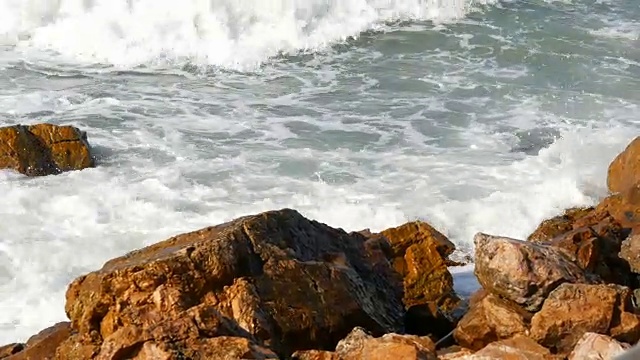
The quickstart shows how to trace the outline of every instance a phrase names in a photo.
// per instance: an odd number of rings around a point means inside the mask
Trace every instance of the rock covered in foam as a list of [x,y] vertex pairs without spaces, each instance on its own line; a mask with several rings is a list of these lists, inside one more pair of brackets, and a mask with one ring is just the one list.
[[49,124],[38,124],[30,126],[17,125],[0,128],[0,169],[12,169],[29,176],[49,175],[72,170],[78,170],[94,166],[94,161],[86,134],[73,126],[60,126]]
[[483,288],[492,293],[514,302],[530,312],[537,311],[542,305],[547,295],[563,282],[575,283],[588,281],[583,271],[565,255],[559,250],[555,248],[514,239],[478,233],[474,239],[476,250],[475,258],[476,264],[474,272]]

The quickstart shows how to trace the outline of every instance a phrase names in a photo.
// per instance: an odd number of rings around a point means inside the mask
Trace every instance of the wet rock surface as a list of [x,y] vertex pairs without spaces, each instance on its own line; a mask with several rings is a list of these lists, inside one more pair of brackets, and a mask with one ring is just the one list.
[[94,158],[91,152],[91,148],[88,142],[86,133],[72,126],[60,126],[49,124],[38,124],[29,126],[17,125],[0,128],[0,169],[12,169],[28,176],[37,176],[57,174],[65,171],[78,170],[94,166]]

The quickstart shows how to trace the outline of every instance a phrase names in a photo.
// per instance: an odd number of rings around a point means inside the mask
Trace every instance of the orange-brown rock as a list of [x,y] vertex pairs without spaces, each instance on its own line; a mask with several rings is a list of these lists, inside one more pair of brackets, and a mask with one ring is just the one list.
[[512,301],[521,306],[527,311],[534,312],[538,310],[549,293],[559,285],[565,282],[573,283],[588,282],[583,270],[571,261],[561,250],[551,247],[514,239],[488,235],[479,232],[474,238],[476,252],[475,257],[476,266],[474,271],[480,284],[489,292]]
[[632,233],[627,239],[622,242],[621,247],[619,254],[620,258],[624,259],[628,265],[631,271],[637,274],[640,274],[640,233]]
[[365,359],[372,360],[395,359],[418,360],[436,360],[435,349],[435,345],[428,337],[420,337],[412,335],[401,335],[393,333],[387,334],[379,338],[375,338],[366,333],[362,328],[356,327],[346,338],[340,341],[336,347],[335,352],[303,351],[295,353],[293,358],[299,360],[358,360]]
[[609,166],[608,170],[607,183],[610,192],[614,193],[623,192],[632,186],[640,182],[640,137],[636,137],[612,162]]
[[638,328],[629,327],[630,320],[622,317],[635,317],[627,310],[631,310],[631,291],[626,287],[611,284],[601,285],[575,284],[564,283],[554,290],[545,301],[541,310],[532,317],[531,324],[530,336],[541,344],[562,354],[568,354],[585,333],[592,332],[603,334],[609,334],[616,333],[616,337],[623,337],[634,342],[638,340]]
[[533,340],[525,336],[517,335],[512,338],[491,343],[481,350],[468,357],[469,360],[483,360],[487,359],[514,360],[550,360],[556,358],[548,349],[540,345]]
[[590,332],[584,334],[575,347],[569,356],[568,360],[590,360],[613,359],[627,350],[630,346],[627,344],[619,342],[608,336]]
[[607,213],[600,213],[587,216],[575,222],[575,229],[557,237],[549,242],[550,245],[561,249],[585,271],[597,275],[606,282],[630,285],[634,281],[629,275],[629,266],[619,257],[622,241],[629,235],[629,229],[625,229],[618,221]]
[[469,349],[464,348],[457,346],[453,346],[448,348],[442,349],[437,351],[438,360],[459,360],[468,359],[472,354],[473,356],[473,351]]
[[78,170],[94,166],[94,162],[91,152],[91,148],[88,143],[86,133],[72,126],[60,126],[49,124],[40,124],[29,126],[16,125],[0,128],[0,169],[12,169],[29,176],[49,175],[72,170]]
[[446,260],[451,253],[455,250],[455,246],[442,234],[425,222],[415,221],[382,231],[380,235],[387,239],[391,247],[391,259],[394,269],[402,276],[404,285],[404,303],[406,307],[433,302],[446,310],[453,308],[457,305],[458,299],[453,290],[453,278],[448,270]]
[[303,351],[298,351],[292,355],[292,359],[295,360],[339,360],[338,355],[334,352],[329,351],[313,350],[307,350]]
[[4,359],[21,351],[24,349],[24,344],[20,343],[12,343],[14,344],[3,345],[5,346],[0,346],[0,359]]
[[583,217],[593,211],[594,207],[588,207],[584,208],[571,208],[566,210],[563,214],[543,221],[538,227],[527,239],[529,241],[542,244],[547,243],[558,236],[573,230],[575,221]]
[[220,337],[202,339],[178,346],[174,344],[151,342],[144,343],[140,349],[131,360],[180,360],[184,359],[197,360],[208,360],[212,359],[221,360],[228,360],[247,359],[256,360],[279,359],[275,353],[268,349],[258,345],[246,338],[222,336]]
[[[194,344],[210,344],[220,336],[246,338],[285,357],[297,350],[329,350],[356,326],[361,326],[376,335],[402,330],[403,311],[400,288],[382,271],[373,271],[373,265],[366,255],[365,236],[344,232],[305,218],[294,210],[284,209],[241,218],[225,224],[178,236],[107,262],[102,269],[76,279],[67,290],[66,311],[77,333],[60,346],[78,353],[67,359],[74,360],[97,351],[96,359],[121,359],[137,356],[147,343],[169,346],[173,351],[183,355],[192,352]],[[157,346],[147,345],[148,351],[158,351]]]
[[69,322],[60,322],[46,329],[31,337],[27,342],[23,350],[10,357],[6,358],[6,360],[52,360],[56,358],[56,351],[59,345],[71,335],[71,327]]
[[477,296],[481,299],[474,299],[473,303],[469,311],[459,322],[454,332],[454,336],[458,344],[466,348],[474,350],[478,350],[497,340],[507,339],[520,334],[527,334],[529,325],[532,315],[515,304],[492,294],[482,292]]
[[628,188],[624,191],[607,197],[599,203],[594,211],[594,216],[604,217],[607,213],[614,218],[623,228],[631,229],[640,226],[640,184],[636,184]]

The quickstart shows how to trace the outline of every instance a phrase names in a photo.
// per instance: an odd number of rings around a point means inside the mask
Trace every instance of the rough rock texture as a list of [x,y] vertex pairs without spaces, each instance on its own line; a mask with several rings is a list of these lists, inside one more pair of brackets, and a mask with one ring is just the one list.
[[550,360],[555,358],[548,349],[540,345],[533,340],[525,336],[519,335],[512,338],[491,343],[481,350],[468,357],[469,360],[497,359],[508,360]]
[[619,342],[608,336],[595,333],[585,333],[575,346],[568,359],[569,360],[594,360],[611,359],[627,350],[630,346],[627,344]]
[[186,355],[199,344],[209,348],[213,338],[223,336],[254,338],[256,344],[273,349],[281,356],[287,356],[295,351],[308,349],[329,350],[356,326],[362,326],[377,336],[402,330],[403,307],[401,301],[401,289],[382,271],[373,271],[373,266],[382,267],[384,262],[373,263],[365,254],[365,236],[346,233],[306,219],[294,210],[284,209],[241,218],[225,224],[178,236],[107,262],[102,269],[76,279],[67,290],[66,311],[76,333],[58,348],[58,352],[67,351],[69,360],[85,358],[95,353],[98,359],[120,359],[137,356],[141,351],[154,351],[153,342],[169,348],[175,353]]
[[50,124],[40,124],[31,126],[18,125],[0,128],[0,169],[12,169],[29,176],[49,175],[72,170],[78,170],[94,166],[94,161],[91,153],[91,149],[87,141],[86,133],[72,126],[58,126]]
[[[137,354],[132,360],[172,360],[195,359],[207,360],[211,359],[222,360],[252,359],[256,360],[273,359],[278,359],[278,356],[270,350],[257,345],[247,338],[222,336],[217,338],[204,339],[190,344],[185,350],[176,350],[164,343],[146,342]],[[104,359],[111,359],[111,357],[104,357]]]
[[637,274],[640,274],[640,233],[631,234],[627,239],[622,242],[620,251],[619,256],[626,261],[630,268],[630,270]]
[[576,220],[581,218],[590,213],[595,208],[591,207],[585,208],[571,208],[566,210],[563,214],[543,221],[538,227],[526,240],[536,243],[547,243],[556,237],[574,229],[573,225]]
[[604,199],[599,203],[594,211],[594,216],[604,216],[604,213],[609,214],[624,228],[631,229],[640,226],[640,184],[637,184],[630,187],[623,192],[610,196]]
[[455,246],[442,234],[425,222],[416,221],[407,223],[397,227],[384,230],[380,235],[387,239],[391,247],[391,259],[394,269],[402,276],[404,284],[404,296],[403,301],[406,307],[433,302],[447,310],[456,306],[458,299],[453,290],[453,279],[447,267],[446,259],[455,250]]
[[629,277],[629,266],[625,261],[621,260],[618,254],[620,252],[622,241],[629,235],[629,229],[624,228],[620,223],[607,212],[601,212],[588,215],[574,222],[574,230],[570,231],[551,240],[549,244],[564,251],[576,264],[589,273],[595,274],[606,282],[624,285],[632,285],[633,279]]
[[631,313],[631,291],[625,287],[611,284],[601,285],[575,284],[564,283],[554,290],[545,301],[541,310],[532,317],[531,324],[530,336],[541,344],[562,354],[566,354],[570,352],[581,337],[588,332],[594,332],[602,334],[610,334],[618,339],[635,343],[640,336],[637,316]]
[[640,182],[640,137],[636,137],[612,162],[608,169],[607,184],[609,189],[612,193],[623,192],[632,186]]
[[435,345],[429,338],[410,335],[387,334],[379,338],[375,338],[366,333],[362,328],[357,327],[344,339],[340,341],[336,347],[335,352],[308,351],[301,351],[294,354],[293,358],[299,360],[358,360],[365,359],[372,360],[395,359],[420,360],[436,360],[435,349]]
[[69,322],[60,322],[48,328],[29,338],[23,350],[10,357],[6,358],[6,360],[52,360],[56,358],[56,350],[60,344],[68,338],[71,334],[71,327]]
[[473,302],[469,311],[459,322],[454,332],[454,336],[459,345],[474,350],[478,350],[497,340],[507,339],[519,334],[527,334],[532,314],[527,312],[512,302],[502,299],[495,295],[486,293],[482,290],[474,296]]
[[537,311],[548,294],[559,285],[564,282],[577,283],[588,281],[582,269],[572,262],[559,250],[555,248],[524,241],[478,233],[474,238],[476,252],[475,256],[476,260],[475,273],[482,287],[491,293],[501,296],[522,306],[526,310],[532,312]]
[[12,343],[14,344],[3,345],[5,346],[0,346],[0,359],[4,359],[23,350],[25,345],[20,343]]
[[367,246],[376,246],[379,250],[376,254],[381,254],[392,263],[394,272],[390,277],[395,277],[402,283],[404,290],[403,302],[407,310],[405,318],[406,330],[409,334],[419,335],[432,335],[439,338],[450,333],[461,316],[460,311],[464,306],[453,290],[453,278],[448,269],[452,262],[447,258],[455,249],[454,245],[442,234],[425,222],[414,221],[373,234],[368,230],[364,230],[358,233],[368,238]]
[[458,346],[454,346],[449,348],[443,349],[437,351],[438,360],[457,360],[468,359],[472,354],[473,356],[473,351],[468,349],[463,348]]

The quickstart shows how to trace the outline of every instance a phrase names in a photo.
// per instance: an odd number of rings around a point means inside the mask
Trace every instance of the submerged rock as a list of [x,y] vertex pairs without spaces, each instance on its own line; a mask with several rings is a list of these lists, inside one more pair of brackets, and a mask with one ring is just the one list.
[[549,293],[562,283],[566,282],[575,283],[588,282],[584,272],[565,255],[559,250],[555,248],[524,241],[503,237],[494,236],[478,233],[474,238],[476,250],[475,256],[476,260],[475,273],[480,284],[489,292],[514,302],[530,312],[534,312],[538,310]]
[[366,255],[365,236],[345,232],[305,218],[294,210],[284,209],[241,218],[225,224],[178,236],[107,262],[102,269],[76,279],[67,291],[66,311],[76,333],[60,347],[68,350],[70,360],[93,354],[99,359],[114,359],[135,358],[142,351],[151,351],[161,345],[167,347],[175,354],[190,354],[195,346],[209,346],[220,337],[243,337],[260,346],[272,349],[285,358],[295,351],[308,349],[329,350],[356,326],[361,326],[377,336],[403,330],[403,310],[400,286],[388,277],[391,272],[383,271],[385,262],[374,262]]
[[0,128],[0,169],[12,169],[29,176],[38,176],[56,174],[66,171],[82,169],[95,166],[91,152],[91,148],[87,140],[86,133],[72,126],[60,126],[49,124],[39,124],[30,126],[17,125]]

